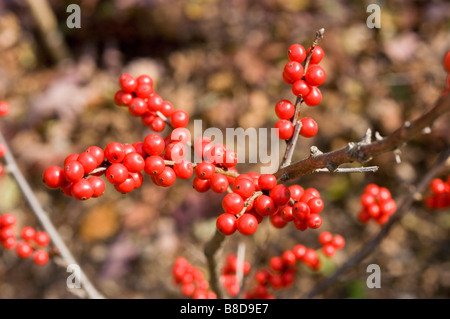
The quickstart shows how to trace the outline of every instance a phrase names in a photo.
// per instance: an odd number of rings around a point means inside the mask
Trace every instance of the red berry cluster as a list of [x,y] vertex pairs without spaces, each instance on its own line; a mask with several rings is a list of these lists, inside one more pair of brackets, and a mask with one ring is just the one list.
[[[322,223],[322,219],[318,214],[323,210],[324,204],[319,192],[313,188],[305,190],[299,185],[286,186],[281,184],[277,184],[277,180],[275,176],[271,174],[259,174],[252,172],[245,174],[241,174],[234,180],[233,187],[233,192],[226,195],[222,202],[222,206],[225,212],[219,216],[216,222],[217,229],[224,235],[232,235],[237,229],[241,234],[248,235],[253,234],[264,217],[269,217],[273,226],[280,228],[284,227],[288,222],[293,221],[295,227],[300,230],[305,230],[309,228],[316,228],[320,227]],[[254,194],[259,191],[263,193],[255,198]]]
[[[9,112],[10,108],[8,103],[4,101],[0,101],[0,117],[3,117],[9,114]],[[4,155],[6,151],[6,147],[4,144],[0,143],[0,157],[1,159]],[[0,176],[4,174],[5,170],[4,166],[1,163],[0,165]]]
[[280,208],[277,214],[271,216],[271,223],[277,228],[283,228],[287,223],[292,221],[296,229],[303,231],[309,228],[315,229],[320,227],[322,224],[322,217],[318,214],[324,209],[324,203],[317,189],[313,188],[309,188],[305,190],[300,185],[289,186],[290,196],[291,200],[285,205]]
[[[237,272],[238,260],[236,255],[231,254],[226,257],[226,262],[221,271],[221,275],[220,279],[222,284],[225,288],[230,296],[238,296],[240,289],[240,284],[237,277]],[[251,266],[249,262],[244,261],[242,267],[243,267],[242,271],[244,276],[248,274],[251,270]]]
[[301,244],[294,246],[292,250],[286,250],[279,256],[272,257],[269,261],[269,268],[258,270],[255,274],[256,287],[251,291],[245,294],[245,299],[272,299],[275,297],[268,292],[268,287],[276,290],[284,288],[288,288],[294,283],[296,274],[296,268],[297,262],[302,262],[313,270],[317,270],[321,268],[321,264],[316,250],[308,248]]
[[174,106],[169,102],[162,99],[162,97],[155,93],[153,89],[153,79],[147,75],[141,75],[135,78],[130,74],[125,73],[120,76],[119,83],[121,90],[117,91],[114,97],[115,103],[120,106],[128,107],[129,113],[135,117],[140,117],[143,124],[156,132],[160,132],[164,130],[165,126],[165,121],[157,112],[170,119],[170,123],[173,128],[186,127],[189,121],[189,116],[184,110],[174,110]]
[[443,93],[444,95],[450,92],[450,50],[449,50],[444,57],[443,63],[444,65],[444,67],[447,73],[446,88],[445,88]]
[[394,214],[397,208],[396,202],[392,199],[390,191],[384,187],[380,187],[375,184],[370,184],[366,186],[364,194],[360,198],[363,209],[358,213],[359,220],[363,223],[367,223],[370,219],[374,219],[379,225],[383,225],[388,222],[390,216]]
[[6,249],[10,250],[15,249],[18,256],[24,259],[28,258],[33,255],[33,262],[38,265],[43,265],[48,262],[49,258],[48,252],[42,248],[46,246],[50,243],[50,237],[45,231],[37,231],[32,227],[23,227],[20,233],[20,237],[21,241],[18,241],[14,228],[16,221],[16,216],[9,214],[4,214],[0,216],[0,244]]
[[344,238],[340,235],[339,234],[332,236],[334,235],[327,231],[322,231],[324,232],[321,232],[318,239],[320,244],[322,245],[322,251],[326,257],[332,257],[335,255],[336,251],[341,249],[345,246],[345,242]]
[[204,277],[203,272],[192,265],[183,257],[178,257],[175,261],[173,269],[173,276],[175,283],[181,287],[181,291],[184,296],[193,298],[194,299],[217,299],[216,295],[213,291],[209,290],[209,283]]
[[[324,83],[326,78],[326,74],[323,68],[319,64],[324,56],[324,51],[320,46],[311,47],[306,51],[302,45],[298,44],[292,44],[288,50],[288,56],[289,60],[284,67],[282,75],[284,81],[288,84],[292,85],[292,91],[294,95],[301,99],[307,105],[312,107],[318,105],[322,99],[321,91],[318,87]],[[281,99],[275,106],[275,113],[280,120],[274,125],[278,130],[278,135],[280,139],[287,140],[291,138],[294,132],[294,125],[295,105],[286,99]],[[316,135],[318,131],[318,125],[311,117],[305,117],[300,120],[302,125],[299,134],[305,137],[312,137]],[[307,56],[310,56],[309,64],[306,67]]]
[[443,179],[436,178],[431,181],[429,186],[431,193],[426,199],[425,202],[429,209],[444,209],[450,206],[450,174],[447,178],[447,181],[441,180]]
[[[234,167],[237,163],[238,158],[235,151],[226,147],[224,144],[213,144],[209,138],[203,137],[199,137],[195,142],[194,148],[196,153],[195,155],[202,160],[202,161],[195,166],[195,176],[193,180],[193,186],[195,190],[201,193],[206,192],[211,189],[214,193],[222,193],[226,192],[228,188],[234,181],[233,174],[238,175],[237,171]],[[224,174],[216,172],[216,168],[221,169]]]

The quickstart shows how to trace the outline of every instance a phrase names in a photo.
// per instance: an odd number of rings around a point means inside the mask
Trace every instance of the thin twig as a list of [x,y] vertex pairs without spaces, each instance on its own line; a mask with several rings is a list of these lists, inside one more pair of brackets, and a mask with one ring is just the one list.
[[[378,171],[379,167],[377,166],[367,166],[367,167],[347,168],[338,168],[331,172],[336,173],[357,173],[370,172],[374,172]],[[314,170],[315,174],[317,172],[330,172],[330,169],[326,168],[320,168],[322,169],[318,169]]]
[[[54,245],[59,251],[60,255],[67,265],[75,264],[79,265],[62,239],[47,214],[43,209],[35,195],[19,168],[2,133],[0,131],[0,143],[4,144],[6,148],[4,158],[7,164],[10,173],[16,181],[24,196],[28,202],[31,209],[38,219],[44,229],[49,235]],[[82,288],[86,293],[87,297],[93,299],[103,299],[104,297],[97,290],[80,267]]]
[[320,282],[309,292],[305,296],[306,299],[312,298],[322,292],[339,279],[342,274],[355,266],[376,249],[376,248],[387,235],[394,224],[399,221],[404,214],[410,211],[410,207],[418,197],[417,194],[423,193],[427,188],[430,182],[440,171],[443,168],[450,156],[450,148],[447,148],[441,155],[436,163],[421,180],[412,191],[401,199],[399,207],[388,223],[384,225],[378,234],[373,239],[368,242],[350,258],[330,277]]

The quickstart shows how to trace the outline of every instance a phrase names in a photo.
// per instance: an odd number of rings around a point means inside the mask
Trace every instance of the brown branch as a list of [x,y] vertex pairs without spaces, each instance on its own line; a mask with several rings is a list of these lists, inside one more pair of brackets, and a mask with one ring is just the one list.
[[450,156],[450,146],[441,155],[437,162],[421,180],[411,192],[403,197],[396,213],[392,216],[390,220],[371,241],[368,242],[350,258],[330,277],[320,282],[309,292],[304,297],[308,299],[313,297],[322,292],[339,279],[342,274],[355,266],[376,249],[376,248],[387,235],[394,224],[399,221],[404,214],[410,211],[411,206],[417,198],[420,198],[419,194],[425,192],[430,182],[440,171],[445,165]]
[[211,289],[216,293],[218,299],[223,299],[224,295],[221,288],[220,281],[220,277],[218,273],[218,267],[216,259],[216,255],[221,247],[224,240],[225,240],[225,236],[221,234],[217,229],[214,235],[206,244],[204,251],[207,260],[207,264],[209,273],[209,281]]
[[274,174],[280,182],[284,182],[312,173],[317,169],[326,168],[333,171],[343,164],[346,163],[358,162],[365,163],[369,161],[374,157],[383,153],[395,150],[417,135],[423,132],[427,127],[431,127],[432,123],[443,114],[450,111],[450,94],[447,94],[439,99],[433,108],[414,121],[406,123],[390,135],[372,142],[370,136],[370,129],[363,140],[357,143],[350,143],[345,147],[328,153],[316,154],[284,168],[282,168]]
[[[31,209],[40,222],[45,231],[49,234],[52,242],[58,250],[60,255],[67,266],[73,264],[79,265],[79,264],[72,255],[69,249],[65,244],[59,233],[40,204],[33,191],[18,167],[14,158],[2,133],[0,131],[0,143],[5,145],[6,149],[4,157],[6,163],[10,174],[11,174],[16,181],[21,191],[28,202]],[[104,297],[97,290],[94,285],[93,285],[80,267],[81,277],[81,287],[85,292],[87,297],[93,299],[103,299]]]

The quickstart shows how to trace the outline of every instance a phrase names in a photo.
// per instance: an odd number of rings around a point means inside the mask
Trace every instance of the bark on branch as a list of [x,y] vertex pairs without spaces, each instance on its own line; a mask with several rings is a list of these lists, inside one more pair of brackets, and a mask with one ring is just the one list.
[[434,107],[413,122],[407,122],[393,133],[388,136],[371,142],[371,131],[360,142],[354,143],[349,143],[346,147],[330,152],[309,157],[279,170],[275,175],[279,182],[285,182],[305,175],[310,174],[319,169],[326,168],[332,172],[338,168],[341,164],[355,162],[366,163],[376,156],[386,152],[393,151],[422,132],[428,127],[431,127],[434,121],[445,113],[450,111],[450,94],[446,94],[437,101]]

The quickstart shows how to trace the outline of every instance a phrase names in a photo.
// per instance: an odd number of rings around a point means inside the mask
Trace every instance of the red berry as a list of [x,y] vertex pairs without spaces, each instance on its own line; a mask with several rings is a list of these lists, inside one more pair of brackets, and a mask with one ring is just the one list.
[[33,240],[36,233],[36,232],[33,227],[28,226],[23,228],[22,227],[21,234],[21,238],[27,241],[29,241]]
[[132,93],[129,93],[125,91],[121,90],[120,90],[116,92],[114,96],[114,102],[119,106],[129,106],[134,97]]
[[285,99],[283,99],[278,102],[275,107],[275,112],[278,117],[278,118],[287,120],[291,119],[294,115],[295,111],[295,106],[289,101]]
[[252,179],[242,178],[238,179],[236,179],[234,184],[233,185],[233,192],[234,192],[240,195],[244,198],[248,198],[248,197],[252,196],[255,190],[254,184]]
[[81,179],[81,180],[74,182],[72,186],[72,196],[77,199],[80,200],[86,200],[92,197],[94,192],[91,184],[88,180],[84,179]]
[[184,127],[186,127],[189,121],[189,116],[185,111],[181,110],[177,110],[172,113],[170,117],[170,121],[171,125],[175,128]]
[[284,68],[283,73],[288,81],[287,83],[290,84],[294,83],[295,81],[300,80],[303,76],[304,69],[300,62],[295,61],[291,61],[287,63],[286,64]]
[[365,193],[361,196],[360,200],[362,205],[366,207],[372,206],[372,205],[376,204],[376,201],[374,196],[368,193]]
[[103,163],[105,155],[104,154],[104,150],[101,148],[97,146],[91,146],[86,149],[86,152],[90,154],[96,158],[97,162],[97,166]]
[[430,182],[430,186],[429,186],[431,191],[436,194],[441,194],[445,192],[445,184],[441,179],[437,178],[435,178]]
[[68,163],[70,162],[78,159],[79,155],[78,153],[73,153],[75,154],[71,154],[66,157],[64,161],[64,165],[62,166],[64,166]]
[[237,221],[237,229],[241,234],[245,235],[249,235],[253,234],[256,230],[258,226],[258,222],[256,218],[256,217],[251,214],[243,214]]
[[[270,215],[270,221],[272,225],[276,228],[282,228],[286,226],[287,224],[287,222],[280,213],[278,213]],[[261,218],[263,217],[261,216],[260,216]]]
[[137,117],[144,115],[147,111],[147,104],[144,99],[143,99],[139,97],[135,97],[137,98],[133,98],[133,99],[129,105],[128,108],[130,115]]
[[306,253],[306,249],[307,250],[305,246],[300,244],[295,246],[294,247],[292,250],[297,260],[298,261],[302,260],[304,257]]
[[334,256],[336,252],[336,248],[331,244],[325,244],[322,249],[324,254],[325,255],[329,257],[330,257]]
[[274,187],[270,192],[270,196],[276,206],[280,206],[284,205],[288,203],[290,199],[290,192],[288,187],[284,185],[280,184]]
[[335,235],[331,243],[336,249],[341,249],[345,246],[345,242],[344,238],[340,235]]
[[306,105],[310,106],[314,106],[317,105],[321,102],[322,98],[322,96],[321,92],[319,88],[315,86],[311,86],[310,88],[310,92],[305,96],[304,95],[303,99]]
[[107,170],[106,172],[106,176],[108,180],[111,184],[119,184],[124,182],[128,177],[128,171],[126,167],[122,164],[118,163],[113,163]]
[[96,176],[91,176],[88,180],[88,181],[91,185],[93,192],[92,198],[93,197],[95,198],[101,196],[104,192],[106,187],[105,183],[100,177]]
[[173,114],[174,110],[174,107],[171,102],[165,101],[164,100],[161,106],[160,111],[164,116],[169,117]]
[[[322,60],[324,56],[324,52],[322,48],[319,46],[315,46],[313,51],[311,55],[311,58],[310,63],[313,64],[317,64]],[[307,48],[309,49],[306,52],[308,55],[311,50],[311,48]]]
[[129,172],[129,174],[133,180],[134,182],[134,188],[138,188],[142,186],[143,180],[143,178],[142,173],[138,172]]
[[188,179],[193,176],[194,170],[191,162],[185,159],[180,159],[175,162],[173,169],[177,177],[181,179]]
[[310,216],[310,209],[308,205],[306,203],[299,201],[293,205],[292,212],[295,219],[300,221],[305,220]]
[[315,229],[320,227],[322,223],[322,218],[317,214],[310,214],[308,218],[308,226],[311,228]]
[[215,172],[215,167],[212,163],[208,162],[201,162],[200,164],[199,162],[195,168],[195,173],[198,178],[203,179],[210,179],[214,176]]
[[122,183],[116,184],[114,186],[115,189],[119,192],[123,194],[124,194],[128,193],[132,191],[136,188],[135,186],[135,182],[132,176],[128,175],[128,177]]
[[0,116],[2,117],[8,115],[9,113],[10,108],[8,103],[4,101],[0,101]]
[[318,214],[322,211],[324,207],[324,203],[322,199],[320,198],[311,198],[307,203],[310,209],[310,213],[313,214]]
[[2,244],[4,248],[9,250],[15,248],[17,243],[17,239],[14,237],[10,237],[0,243]]
[[151,121],[149,128],[150,127],[153,131],[157,132],[161,132],[164,130],[165,126],[165,121],[161,118],[157,116]]
[[123,90],[129,93],[131,93],[135,90],[137,86],[137,82],[135,78],[131,75],[127,73],[123,74],[122,74],[119,79],[119,84]]
[[281,256],[282,259],[284,264],[288,266],[292,266],[295,265],[297,259],[296,258],[295,254],[291,251],[287,250],[288,251],[284,251]]
[[216,174],[211,178],[210,183],[211,189],[216,193],[222,193],[226,192],[229,186],[229,182],[226,176],[225,176],[221,174]]
[[185,128],[175,128],[170,135],[171,140],[174,141],[180,142],[184,144],[186,144],[190,142],[190,135],[189,131]]
[[447,72],[450,73],[450,50],[445,54],[444,61],[444,66]]
[[15,232],[13,227],[5,227],[0,230],[0,241],[4,241],[8,239],[8,238],[12,238],[15,237]]
[[94,156],[87,152],[84,152],[80,154],[77,160],[79,162],[83,165],[85,175],[90,173],[95,169],[97,168],[97,160]]
[[275,125],[275,129],[278,129],[278,131],[276,131],[277,136],[281,139],[286,140],[291,138],[294,132],[294,128],[293,123],[287,120],[279,120]]
[[255,204],[254,208],[257,213],[262,216],[269,216],[275,214],[277,210],[273,201],[272,198],[266,195],[261,195],[255,200]]
[[147,103],[150,110],[156,112],[161,110],[163,105],[164,101],[160,96],[153,92],[148,99]]
[[301,135],[308,138],[312,137],[316,135],[318,131],[318,126],[314,119],[310,118],[311,117],[301,118],[301,126],[302,124],[299,134]]
[[222,202],[222,206],[225,212],[231,214],[235,215],[240,213],[243,209],[245,204],[244,201],[240,195],[235,193],[229,193],[223,198]]
[[32,247],[29,243],[25,242],[19,242],[16,247],[16,251],[19,257],[24,258],[24,259],[29,257],[31,256],[33,252],[33,248]]
[[303,258],[303,262],[312,267],[318,263],[319,261],[318,257],[317,252],[313,249],[308,248],[305,253],[304,257]]
[[57,166],[50,166],[44,171],[43,176],[43,180],[46,186],[50,188],[60,188],[64,181],[64,176],[63,169]]
[[169,167],[166,166],[163,171],[160,174],[156,175],[156,179],[158,180],[158,185],[161,186],[166,187],[170,186],[174,183],[176,179],[176,175],[173,169]]
[[269,261],[270,268],[277,272],[281,272],[284,269],[286,265],[281,257],[275,256],[276,257],[272,257]]
[[123,145],[117,142],[111,142],[105,147],[104,154],[107,160],[111,162],[112,163],[118,163],[122,162],[122,161],[125,156],[125,151]]
[[277,184],[277,180],[275,176],[271,174],[262,174],[258,179],[258,185],[261,190],[270,190],[276,186]]
[[385,214],[389,216],[394,214],[396,210],[397,206],[395,201],[391,199],[392,200],[388,200],[380,204],[380,209],[382,214]]
[[76,161],[72,161],[68,163],[67,163],[64,168],[64,176],[66,180],[71,182],[75,182],[83,178],[84,176],[84,168],[82,164],[80,162]]
[[329,244],[333,240],[333,236],[330,232],[326,231],[322,231],[324,232],[321,232],[318,239],[320,244],[323,245]]
[[153,88],[151,84],[145,83],[138,83],[135,93],[139,98],[148,98],[153,92]]
[[210,188],[210,180],[205,180],[197,178],[199,177],[194,177],[193,182],[193,187],[197,192],[202,193],[207,192]]
[[298,44],[292,44],[288,49],[288,56],[289,60],[294,61],[301,63],[306,59],[306,51],[302,45]]
[[162,172],[166,166],[163,158],[159,156],[155,155],[154,155],[147,157],[145,160],[144,170],[146,174],[151,175],[157,175],[161,173],[163,173]]
[[368,214],[373,218],[377,218],[380,214],[381,211],[379,206],[376,204],[370,206],[368,206],[367,209]]
[[299,185],[292,185],[288,187],[291,195],[290,194],[291,199],[295,201],[299,201],[304,194],[304,188]]
[[169,160],[176,161],[182,159],[183,159],[186,154],[186,147],[183,143],[179,142],[170,142],[172,143],[168,144],[165,150],[165,158]]
[[293,211],[291,206],[287,205],[283,207],[279,210],[279,213],[285,222],[289,222],[293,220],[294,220]]
[[145,166],[145,161],[143,157],[138,153],[137,152],[133,152],[128,154],[124,157],[123,163],[124,165],[128,170],[130,172],[139,172],[143,170]]
[[237,221],[235,216],[231,214],[225,213],[223,213],[217,218],[216,223],[216,227],[220,233],[227,236],[232,234],[236,231],[237,227]]
[[325,81],[326,77],[326,74],[322,67],[318,65],[311,65],[310,66],[306,72],[305,76],[305,80],[308,85],[311,86],[318,86],[322,85]]
[[226,149],[225,152],[224,157],[224,161],[222,164],[223,167],[230,168],[234,167],[238,162],[238,158],[237,154],[234,150],[228,149]]
[[38,265],[44,265],[48,262],[49,258],[48,254],[46,251],[42,250],[36,250],[34,254],[33,259],[34,263]]
[[379,186],[375,184],[370,184],[365,187],[365,193],[368,193],[374,196],[378,196],[379,192]]
[[303,80],[296,80],[292,85],[292,93],[296,96],[304,97],[308,95],[310,93],[311,89],[309,84]]
[[143,148],[146,153],[150,155],[159,155],[163,152],[165,148],[165,144],[164,139],[160,136],[156,134],[150,134],[145,137],[143,144]]

